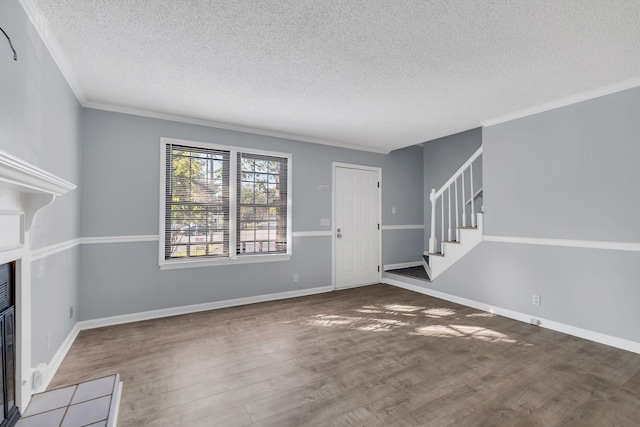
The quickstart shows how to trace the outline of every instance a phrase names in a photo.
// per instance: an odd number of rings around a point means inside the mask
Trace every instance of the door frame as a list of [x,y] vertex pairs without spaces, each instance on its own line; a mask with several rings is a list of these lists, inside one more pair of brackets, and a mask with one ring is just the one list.
[[[379,227],[377,234],[378,256],[377,262],[379,267],[378,278],[378,282],[381,282],[383,269],[382,264],[382,175],[382,168],[380,167],[362,165],[338,162],[332,162],[332,216],[331,220],[332,252],[332,290],[336,290],[336,239],[336,186],[336,168],[345,168],[376,172],[378,181],[380,184],[378,188],[377,212]],[[367,286],[366,285],[356,285],[344,287],[339,289],[346,289],[352,287]]]

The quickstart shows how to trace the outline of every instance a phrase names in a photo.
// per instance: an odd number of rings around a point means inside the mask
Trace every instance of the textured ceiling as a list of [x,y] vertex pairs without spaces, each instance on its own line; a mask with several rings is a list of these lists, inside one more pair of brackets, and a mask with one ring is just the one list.
[[357,146],[384,152],[476,127],[482,122],[518,111],[640,77],[640,0],[587,0],[398,0],[256,0],[252,1],[158,0],[21,0],[33,20],[45,24],[47,43],[83,105],[167,117],[174,116],[217,123],[226,128],[247,128],[259,133],[282,135],[309,141]]

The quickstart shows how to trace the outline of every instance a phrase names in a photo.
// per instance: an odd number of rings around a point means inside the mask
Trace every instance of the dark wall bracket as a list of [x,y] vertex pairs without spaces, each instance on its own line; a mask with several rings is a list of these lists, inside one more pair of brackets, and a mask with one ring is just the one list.
[[17,54],[15,48],[14,48],[10,38],[6,32],[0,27],[0,31],[4,34],[7,39],[11,49],[13,52],[13,57],[14,61],[17,61]]

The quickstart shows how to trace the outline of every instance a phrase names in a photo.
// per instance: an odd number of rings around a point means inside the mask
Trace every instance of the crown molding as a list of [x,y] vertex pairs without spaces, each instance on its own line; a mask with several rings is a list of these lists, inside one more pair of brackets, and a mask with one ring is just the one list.
[[348,149],[384,154],[387,154],[392,150],[364,146],[344,143],[282,132],[273,131],[247,126],[233,124],[204,119],[196,118],[175,114],[149,110],[139,108],[92,101],[81,102],[83,107],[93,109],[139,116],[150,118],[177,122],[216,128],[259,135],[302,142],[311,143]]
[[570,105],[622,91],[634,88],[640,86],[640,77],[620,82],[560,99],[529,108],[517,111],[491,119],[480,122],[483,127],[487,127],[503,123],[517,119],[540,113]]
[[51,31],[47,21],[34,0],[18,0],[48,51],[61,72],[78,101],[82,104],[86,99],[80,83],[60,45]]

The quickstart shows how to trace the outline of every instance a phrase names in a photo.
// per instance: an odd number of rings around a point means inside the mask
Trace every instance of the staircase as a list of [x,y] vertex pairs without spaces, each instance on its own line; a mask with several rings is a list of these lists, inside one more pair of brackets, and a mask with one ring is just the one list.
[[423,266],[432,281],[454,264],[482,241],[483,229],[482,199],[483,195],[482,180],[482,146],[467,160],[439,190],[433,189],[430,194],[431,212],[431,232],[429,242],[429,250],[423,254]]

